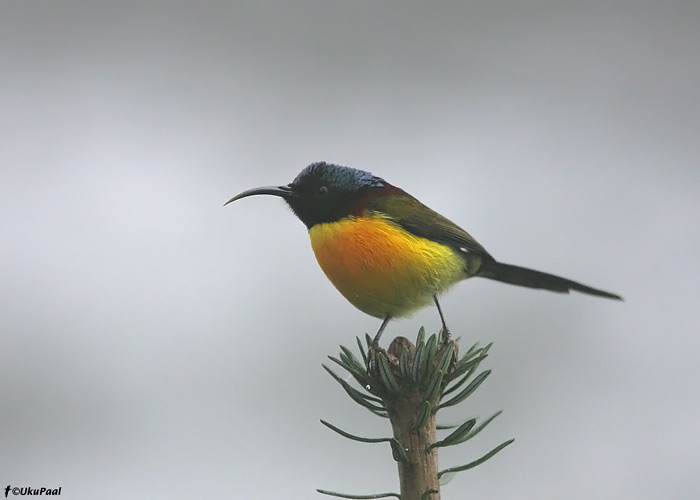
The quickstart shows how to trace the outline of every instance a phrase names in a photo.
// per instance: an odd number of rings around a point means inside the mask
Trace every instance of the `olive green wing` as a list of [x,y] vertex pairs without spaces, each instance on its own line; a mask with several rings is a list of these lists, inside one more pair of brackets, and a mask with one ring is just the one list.
[[448,219],[427,207],[406,193],[395,188],[398,194],[377,198],[368,204],[368,208],[388,218],[411,234],[428,239],[455,249],[464,257],[465,269],[469,275],[474,275],[506,283],[525,287],[542,289],[565,294],[572,290],[591,295],[619,300],[623,298],[617,294],[598,289],[558,276],[531,269],[498,262],[468,233]]
[[466,231],[445,217],[426,206],[407,193],[401,192],[400,194],[381,197],[374,200],[369,204],[369,209],[380,213],[388,217],[405,230],[416,236],[425,238],[450,247],[464,254],[475,254],[492,259],[489,253]]

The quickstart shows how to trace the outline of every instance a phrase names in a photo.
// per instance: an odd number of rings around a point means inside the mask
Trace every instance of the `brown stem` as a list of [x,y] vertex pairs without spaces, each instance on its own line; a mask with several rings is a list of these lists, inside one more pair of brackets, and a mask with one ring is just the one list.
[[[438,459],[437,448],[429,448],[436,440],[436,416],[432,411],[425,424],[416,429],[415,423],[426,400],[425,387],[414,387],[404,386],[400,395],[383,398],[393,430],[394,438],[404,447],[408,462],[398,462],[401,500],[439,500]],[[402,350],[408,350],[409,364],[411,367],[415,361],[416,347],[405,337],[396,337],[388,348],[386,355],[396,374],[399,374],[399,360]]]
[[[424,426],[415,431],[411,431],[411,427],[414,425],[421,403],[416,397],[405,400],[396,400],[388,403],[387,407],[395,438],[402,444],[408,458],[408,463],[398,462],[398,468],[400,484],[401,500],[440,500],[438,476],[438,461],[437,448],[429,449],[429,445],[436,441],[436,419],[435,414],[431,414]],[[434,493],[430,495],[424,495],[429,491]]]

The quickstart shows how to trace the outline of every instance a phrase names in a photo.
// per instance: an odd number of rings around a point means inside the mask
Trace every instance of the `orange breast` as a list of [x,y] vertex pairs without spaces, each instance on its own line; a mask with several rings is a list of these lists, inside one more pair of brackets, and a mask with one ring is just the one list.
[[416,310],[432,303],[433,297],[466,277],[464,260],[451,248],[424,238],[417,237],[399,227],[388,219],[373,215],[361,217],[349,217],[336,222],[315,225],[309,231],[313,250],[322,270],[344,297],[363,312],[379,318],[405,316]]

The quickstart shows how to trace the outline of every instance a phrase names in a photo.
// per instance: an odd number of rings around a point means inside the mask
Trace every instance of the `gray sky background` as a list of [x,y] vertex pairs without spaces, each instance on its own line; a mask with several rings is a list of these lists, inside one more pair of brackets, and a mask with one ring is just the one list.
[[[443,467],[467,463],[509,437],[517,442],[483,466],[457,476],[443,491],[444,499],[683,499],[700,498],[700,370],[699,255],[700,249],[700,2],[201,2],[16,2],[0,5],[0,485],[62,486],[64,498],[322,498],[313,488],[363,493],[397,490],[396,471],[387,446],[352,444],[321,426],[320,417],[362,435],[386,436],[389,425],[353,404],[319,366],[326,357],[380,324],[343,301],[316,265],[305,229],[277,199],[261,197],[223,208],[221,203],[245,188],[289,182],[308,162],[325,160],[366,169],[407,190],[472,233],[498,259],[563,275],[625,296],[626,303],[532,291],[476,279],[458,285],[442,300],[446,318],[463,343],[495,341],[487,365],[494,374],[468,403],[442,417],[448,421],[505,410],[479,439],[441,454]],[[399,334],[413,338],[419,326],[438,329],[437,311],[431,308],[389,326],[384,342]]]

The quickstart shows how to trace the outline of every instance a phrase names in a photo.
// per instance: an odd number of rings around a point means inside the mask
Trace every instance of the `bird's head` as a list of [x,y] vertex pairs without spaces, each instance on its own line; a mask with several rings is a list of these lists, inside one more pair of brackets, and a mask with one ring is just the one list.
[[282,197],[301,221],[309,228],[320,223],[337,221],[350,215],[359,215],[364,208],[365,200],[372,197],[372,192],[390,186],[381,178],[373,175],[369,172],[324,162],[315,162],[303,169],[291,183],[283,186],[270,186],[250,189],[235,196],[224,205],[245,197],[264,194]]

